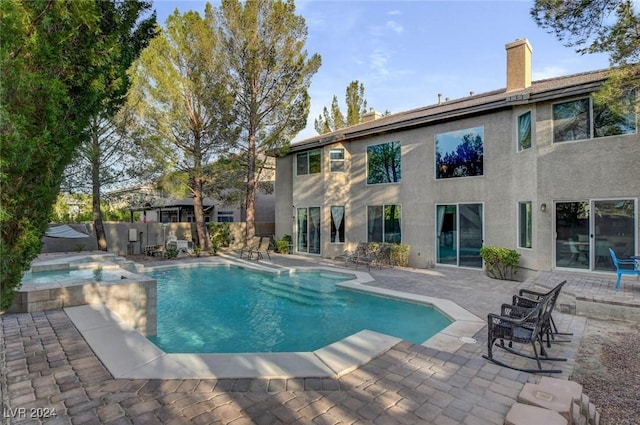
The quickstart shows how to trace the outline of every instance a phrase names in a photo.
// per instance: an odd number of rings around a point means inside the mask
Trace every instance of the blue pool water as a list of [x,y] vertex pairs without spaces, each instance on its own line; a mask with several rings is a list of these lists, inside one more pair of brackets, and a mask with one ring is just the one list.
[[337,288],[335,282],[354,279],[352,276],[321,272],[309,272],[275,275],[247,270],[236,267],[213,267],[181,268],[152,272],[149,276],[157,280],[158,335],[148,338],[167,353],[228,353],[312,351],[366,329],[391,335],[420,344],[452,322],[430,307]]

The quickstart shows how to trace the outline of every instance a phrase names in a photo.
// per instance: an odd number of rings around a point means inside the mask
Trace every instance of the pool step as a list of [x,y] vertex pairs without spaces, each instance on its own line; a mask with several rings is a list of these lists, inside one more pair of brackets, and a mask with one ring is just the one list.
[[321,292],[302,287],[296,287],[292,285],[285,285],[274,282],[260,282],[253,285],[256,289],[274,296],[287,299],[291,301],[299,304],[316,306],[325,305],[346,305],[343,299],[337,295],[326,292]]
[[308,291],[323,293],[328,293],[337,291],[333,283],[322,282],[318,282],[317,279],[307,277],[303,277],[299,274],[293,274],[274,277],[273,281],[282,286],[287,286],[295,288],[301,288]]

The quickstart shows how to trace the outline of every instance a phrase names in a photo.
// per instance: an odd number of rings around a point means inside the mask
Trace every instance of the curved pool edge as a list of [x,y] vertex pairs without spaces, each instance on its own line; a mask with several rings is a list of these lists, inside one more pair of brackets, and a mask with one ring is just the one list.
[[115,378],[140,379],[217,379],[266,378],[270,379],[303,378],[336,378],[361,366],[398,344],[402,340],[398,338],[366,330],[357,333],[313,352],[281,353],[192,354],[174,354],[166,353],[153,344],[145,337],[122,321],[118,316],[103,305],[96,304],[65,308],[65,312],[96,355]]
[[[312,352],[280,353],[186,354],[166,353],[128,325],[104,305],[96,304],[65,308],[66,313],[97,356],[115,378],[142,379],[230,379],[253,378],[276,379],[305,378],[337,378],[356,369],[400,343],[402,339],[368,330],[364,330]],[[271,267],[257,263],[234,259],[218,258],[212,260],[162,266],[143,267],[138,273],[177,267],[196,267],[204,265],[222,265],[237,266],[275,273],[288,273],[298,271],[323,271],[353,275],[355,279],[337,284],[344,288],[431,306],[450,319],[452,323],[422,344],[426,347],[453,353],[465,344],[485,326],[485,322],[450,300],[430,297],[366,285],[374,280],[368,273],[336,267],[321,266],[303,267]]]

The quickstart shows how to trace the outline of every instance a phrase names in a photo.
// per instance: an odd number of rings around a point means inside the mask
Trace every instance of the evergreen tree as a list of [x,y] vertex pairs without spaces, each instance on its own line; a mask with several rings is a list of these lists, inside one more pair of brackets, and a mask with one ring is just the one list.
[[246,235],[247,240],[255,235],[255,199],[262,171],[265,167],[267,154],[279,151],[286,151],[292,138],[305,127],[309,109],[309,97],[307,92],[312,75],[316,73],[321,63],[321,57],[316,54],[309,58],[305,49],[307,27],[304,18],[295,14],[294,0],[277,1],[261,0],[242,2],[238,0],[223,0],[219,11],[220,45],[224,62],[223,68],[230,78],[228,86],[236,101],[235,111],[241,132],[237,147],[242,154],[246,185],[245,201],[247,228]]
[[314,121],[314,127],[319,134],[325,134],[348,126],[355,125],[360,123],[363,115],[367,112],[367,102],[364,97],[365,88],[363,84],[354,79],[347,87],[345,97],[347,108],[347,114],[345,118],[339,106],[337,98],[334,94],[330,112],[325,106],[322,114]]
[[[12,303],[23,273],[41,250],[41,244],[59,189],[64,169],[71,160],[76,148],[86,140],[90,117],[104,108],[104,87],[111,86],[122,74],[114,72],[113,64],[122,53],[122,43],[136,43],[136,28],[142,28],[137,19],[146,9],[145,3],[134,0],[124,2],[118,1],[79,0],[68,2],[36,0],[3,0],[0,5],[0,167],[0,311],[8,308]],[[114,14],[126,8],[131,15],[126,24],[115,25]],[[125,32],[129,35],[128,40],[120,36]]]
[[206,168],[220,153],[225,152],[235,143],[237,135],[232,108],[234,99],[229,91],[218,44],[217,26],[213,7],[207,3],[203,17],[193,10],[181,15],[177,9],[167,18],[165,30],[149,44],[132,70],[134,80],[130,98],[131,105],[136,107],[136,114],[146,150],[164,169],[167,175],[177,172],[186,176],[186,184],[194,200],[194,215],[199,246],[208,250],[210,242],[205,223],[203,203],[205,186],[208,178]]
[[[596,97],[597,102],[607,104],[624,114],[625,104],[620,100],[625,98],[625,93],[640,89],[640,16],[637,3],[631,0],[568,1],[552,0],[536,0],[531,10],[531,15],[539,26],[548,30],[567,46],[576,48],[577,52],[582,54],[597,53],[609,53],[610,63],[613,68],[610,73],[610,77]],[[636,97],[635,103],[636,113],[640,113],[640,98]]]

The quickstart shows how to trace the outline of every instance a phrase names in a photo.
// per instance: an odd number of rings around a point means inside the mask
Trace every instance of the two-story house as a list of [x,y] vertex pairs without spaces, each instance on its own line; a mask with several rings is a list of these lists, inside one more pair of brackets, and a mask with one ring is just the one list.
[[621,258],[638,253],[638,199],[640,195],[640,145],[635,110],[620,114],[594,102],[593,94],[607,78],[606,70],[531,82],[531,46],[526,39],[507,44],[506,88],[470,96],[379,118],[293,144],[288,154],[276,160],[276,236],[292,234],[295,252],[333,258],[362,241],[387,241],[410,245],[410,264],[418,268],[436,264],[482,268],[479,250],[484,244],[516,249],[521,255],[521,266],[535,271],[559,268],[590,270],[613,270],[607,248],[612,247]]

